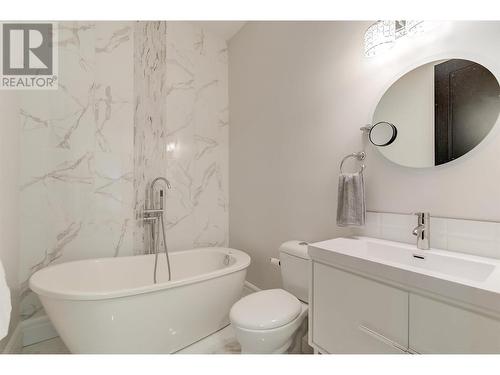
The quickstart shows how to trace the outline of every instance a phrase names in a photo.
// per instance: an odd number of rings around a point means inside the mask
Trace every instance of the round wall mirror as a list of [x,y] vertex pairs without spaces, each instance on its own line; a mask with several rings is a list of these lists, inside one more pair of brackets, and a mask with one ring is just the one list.
[[377,105],[369,135],[370,140],[379,150],[386,158],[400,165],[419,168],[441,165],[461,157],[478,145],[489,133],[497,121],[500,111],[500,86],[494,75],[485,67],[475,62],[462,59],[450,59],[432,62],[421,66],[405,74],[392,85],[384,94]]

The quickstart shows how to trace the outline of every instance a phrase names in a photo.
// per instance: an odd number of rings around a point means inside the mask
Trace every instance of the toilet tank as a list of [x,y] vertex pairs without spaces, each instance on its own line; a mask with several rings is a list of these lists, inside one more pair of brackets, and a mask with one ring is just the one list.
[[309,268],[309,261],[310,259],[307,252],[307,243],[303,241],[287,241],[280,246],[279,250],[281,275],[284,289],[294,295],[300,300],[308,304]]

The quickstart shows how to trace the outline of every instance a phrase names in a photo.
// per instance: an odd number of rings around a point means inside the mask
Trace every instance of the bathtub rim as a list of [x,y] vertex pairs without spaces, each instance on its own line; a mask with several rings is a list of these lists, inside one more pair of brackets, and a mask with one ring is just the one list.
[[150,284],[128,289],[98,292],[94,291],[90,292],[75,291],[69,290],[55,290],[37,286],[37,274],[51,272],[55,268],[65,267],[69,264],[80,263],[87,263],[99,261],[123,259],[140,257],[155,256],[151,254],[136,255],[121,257],[109,257],[93,258],[70,261],[48,266],[34,273],[29,280],[29,286],[32,291],[39,296],[61,300],[82,301],[92,301],[113,299],[158,292],[170,289],[202,282],[211,279],[219,278],[227,275],[245,270],[249,267],[251,260],[250,256],[246,253],[240,250],[227,247],[207,247],[173,252],[170,255],[204,251],[221,252],[225,254],[229,253],[237,260],[234,264],[228,267],[186,278],[173,281],[169,281],[157,284]]

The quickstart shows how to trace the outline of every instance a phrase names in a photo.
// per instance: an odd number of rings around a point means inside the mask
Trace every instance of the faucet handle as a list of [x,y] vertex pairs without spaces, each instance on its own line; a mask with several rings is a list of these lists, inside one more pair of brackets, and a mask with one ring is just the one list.
[[424,228],[422,225],[419,225],[413,229],[412,233],[413,235],[418,237],[419,236],[420,236]]
[[428,212],[416,212],[413,214],[417,216],[417,221],[419,225],[423,225],[428,226],[430,221],[430,213]]
[[417,245],[418,249],[426,250],[430,248],[430,238],[429,234],[430,230],[430,212],[417,212],[413,214],[418,215],[417,226],[413,230],[412,234],[417,236]]
[[415,215],[419,217],[419,218],[430,217],[430,213],[428,212],[413,212],[413,215]]

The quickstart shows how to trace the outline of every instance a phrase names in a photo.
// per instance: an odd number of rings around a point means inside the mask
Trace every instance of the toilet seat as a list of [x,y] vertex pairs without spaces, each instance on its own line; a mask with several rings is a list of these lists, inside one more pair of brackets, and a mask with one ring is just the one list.
[[230,319],[233,324],[244,329],[255,330],[267,330],[281,327],[291,322],[298,317],[302,309],[301,302],[293,295],[282,289],[271,289],[253,293],[243,298],[234,304],[230,312]]

